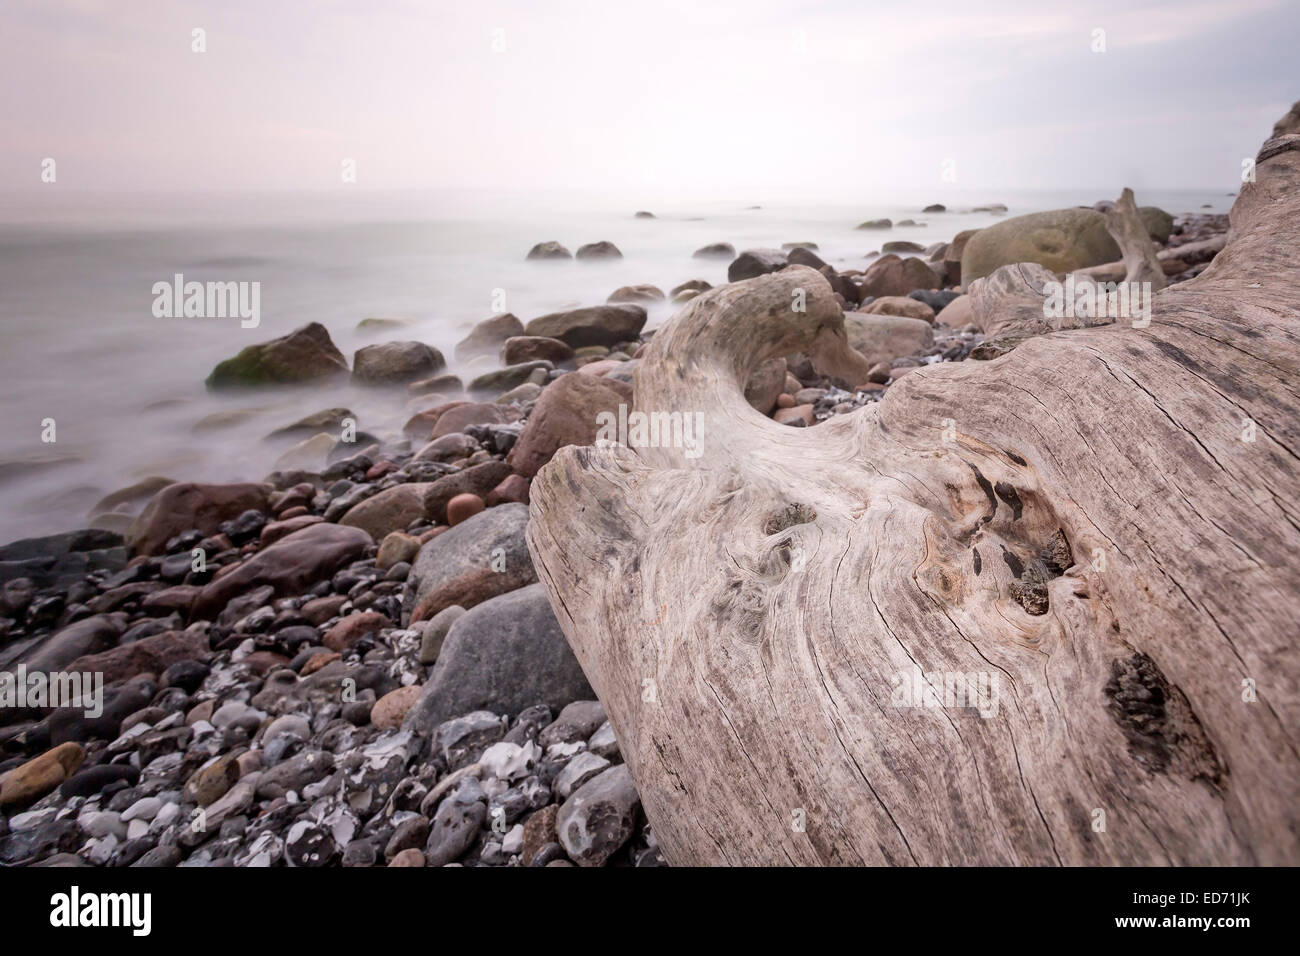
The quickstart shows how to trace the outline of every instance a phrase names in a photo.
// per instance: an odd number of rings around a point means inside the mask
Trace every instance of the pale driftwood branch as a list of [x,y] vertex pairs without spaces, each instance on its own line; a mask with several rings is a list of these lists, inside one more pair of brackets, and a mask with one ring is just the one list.
[[1157,257],[1157,250],[1138,214],[1133,192],[1130,188],[1125,188],[1116,203],[1105,213],[1107,228],[1120,248],[1122,260],[1125,267],[1125,282],[1149,283],[1152,292],[1162,290],[1166,284],[1164,271]]
[[[1000,360],[926,366],[893,385],[880,403],[805,430],[777,425],[747,406],[740,389],[754,363],[823,340],[838,354],[835,302],[824,280],[790,270],[701,294],[656,336],[636,375],[637,410],[701,412],[703,455],[693,458],[676,448],[564,447],[533,482],[529,545],[562,627],[607,710],[661,847],[671,863],[1300,864],[1300,664],[1294,627],[1300,613],[1300,139],[1293,116],[1267,147],[1232,211],[1233,239],[1200,276],[1159,293],[1148,329],[1120,323],[1032,337]],[[932,689],[951,673],[997,680],[996,707],[912,706],[898,691],[917,669]],[[797,283],[809,292],[806,314],[784,306]]]

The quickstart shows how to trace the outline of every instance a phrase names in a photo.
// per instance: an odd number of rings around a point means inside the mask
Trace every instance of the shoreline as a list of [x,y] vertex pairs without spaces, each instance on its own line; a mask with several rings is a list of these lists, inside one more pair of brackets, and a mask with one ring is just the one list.
[[[649,342],[646,307],[669,302],[674,310],[718,287],[686,276],[675,287],[622,286],[607,301],[521,321],[508,312],[486,319],[455,347],[456,359],[491,359],[469,383],[448,372],[445,355],[421,342],[380,342],[346,358],[315,323],[245,350],[215,368],[208,384],[356,381],[418,405],[396,436],[368,434],[349,408],[327,408],[287,427],[282,465],[261,481],[220,484],[146,482],[108,495],[111,525],[0,545],[0,669],[104,674],[103,713],[92,718],[69,709],[0,709],[0,861],[109,865],[660,865],[664,862],[607,718],[558,625],[525,543],[530,483],[560,447],[604,439],[635,407],[634,374]],[[821,375],[802,354],[768,361],[748,381],[744,395],[755,412],[789,427],[812,428],[877,402],[899,381],[927,365],[996,359],[1010,346],[986,337],[969,308],[967,247],[981,229],[926,248],[885,243],[864,269],[839,270],[820,259],[815,241],[775,249],[713,249],[735,283],[797,266],[818,272],[844,312],[847,340],[868,370],[859,382]],[[1196,277],[1213,259],[1226,215],[1155,216],[1150,227],[1170,284]],[[1073,210],[1069,276],[1091,271],[1102,282],[1118,257],[1098,259],[1094,220]],[[983,254],[979,275],[1020,247],[1014,235]],[[865,221],[864,242],[887,239],[895,224]],[[567,259],[568,249],[540,242],[529,257]],[[619,251],[588,246],[577,257],[611,256]],[[652,455],[659,438],[626,442]],[[709,434],[693,433],[707,467]]]

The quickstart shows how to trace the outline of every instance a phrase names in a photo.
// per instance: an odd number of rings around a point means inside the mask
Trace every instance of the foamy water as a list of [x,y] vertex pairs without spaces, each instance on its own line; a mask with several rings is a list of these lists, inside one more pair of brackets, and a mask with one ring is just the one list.
[[[666,291],[689,278],[726,282],[726,261],[692,259],[692,251],[711,242],[730,242],[739,250],[810,240],[836,269],[865,268],[867,255],[887,240],[946,241],[961,230],[989,225],[1001,217],[960,211],[981,203],[1005,202],[1011,215],[1091,202],[1120,190],[1030,196],[920,197],[908,202],[762,202],[670,202],[649,206],[657,219],[635,219],[633,203],[608,201],[481,196],[397,195],[138,198],[69,193],[0,200],[0,397],[5,411],[0,450],[0,541],[85,526],[89,508],[104,495],[149,475],[208,481],[261,480],[285,447],[262,440],[268,432],[324,407],[345,406],[356,412],[362,430],[395,434],[412,412],[435,404],[427,399],[410,404],[403,392],[338,385],[229,394],[208,392],[202,383],[215,364],[249,344],[266,341],[312,320],[323,323],[350,362],[354,349],[374,342],[415,339],[437,347],[466,379],[492,363],[465,368],[454,360],[453,346],[474,323],[492,314],[495,294],[523,321],[556,309],[601,303],[622,284],[651,283]],[[242,329],[238,318],[154,318],[152,286],[178,273],[197,281],[261,282],[261,326]],[[556,239],[575,252],[581,244],[609,239],[624,253],[621,260],[525,262],[530,246]],[[1193,193],[1147,193],[1137,199],[1175,213],[1229,209],[1232,198],[1209,190]],[[408,318],[411,326],[374,335],[355,328],[365,317]],[[856,231],[857,222],[880,217],[926,223],[884,232]],[[648,329],[663,323],[676,306],[651,305]],[[953,212],[921,214],[928,201],[944,201]],[[57,441],[42,442],[43,421],[54,419]]]

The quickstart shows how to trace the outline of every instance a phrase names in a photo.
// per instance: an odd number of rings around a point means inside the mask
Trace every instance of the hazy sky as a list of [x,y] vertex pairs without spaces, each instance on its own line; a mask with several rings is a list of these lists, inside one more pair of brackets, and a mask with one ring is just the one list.
[[[355,159],[358,189],[472,186],[725,196],[767,191],[861,194],[942,186],[945,169],[955,176],[954,191],[1098,185],[1234,188],[1241,165],[1300,91],[1300,2],[1293,0],[1201,0],[1092,2],[937,0],[829,2],[658,0],[639,2],[380,0],[4,0],[0,33],[0,189],[40,188],[41,159],[56,158],[58,183],[71,189],[340,189],[343,159]],[[206,53],[192,52],[194,28],[205,30]],[[1104,30],[1105,52],[1093,52],[1097,29]]]

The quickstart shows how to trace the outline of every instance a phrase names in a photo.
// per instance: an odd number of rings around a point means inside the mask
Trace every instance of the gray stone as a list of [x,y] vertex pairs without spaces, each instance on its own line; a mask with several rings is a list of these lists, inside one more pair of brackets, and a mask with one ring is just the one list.
[[601,866],[624,845],[634,832],[640,808],[640,800],[626,765],[620,764],[606,769],[574,791],[561,807],[557,817],[557,829],[559,840],[571,860],[582,866]]
[[576,700],[590,700],[595,697],[556,620],[542,584],[534,584],[486,601],[471,609],[452,626],[419,701],[409,713],[404,726],[426,735],[435,727],[454,716],[481,709],[512,715],[539,701],[557,710]]
[[451,626],[465,613],[465,609],[456,604],[439,611],[432,619],[424,623],[421,636],[421,645],[419,655],[419,663],[428,666],[436,662],[446,635]]
[[524,537],[530,509],[522,503],[508,503],[479,512],[427,542],[421,547],[408,575],[403,597],[403,616],[408,621],[430,620],[443,609],[456,605],[469,609],[489,599],[535,582],[537,578]]
[[427,843],[425,849],[426,865],[433,867],[442,866],[454,861],[464,853],[473,842],[486,817],[486,797],[478,780],[468,776],[453,793],[442,801],[433,818]]

